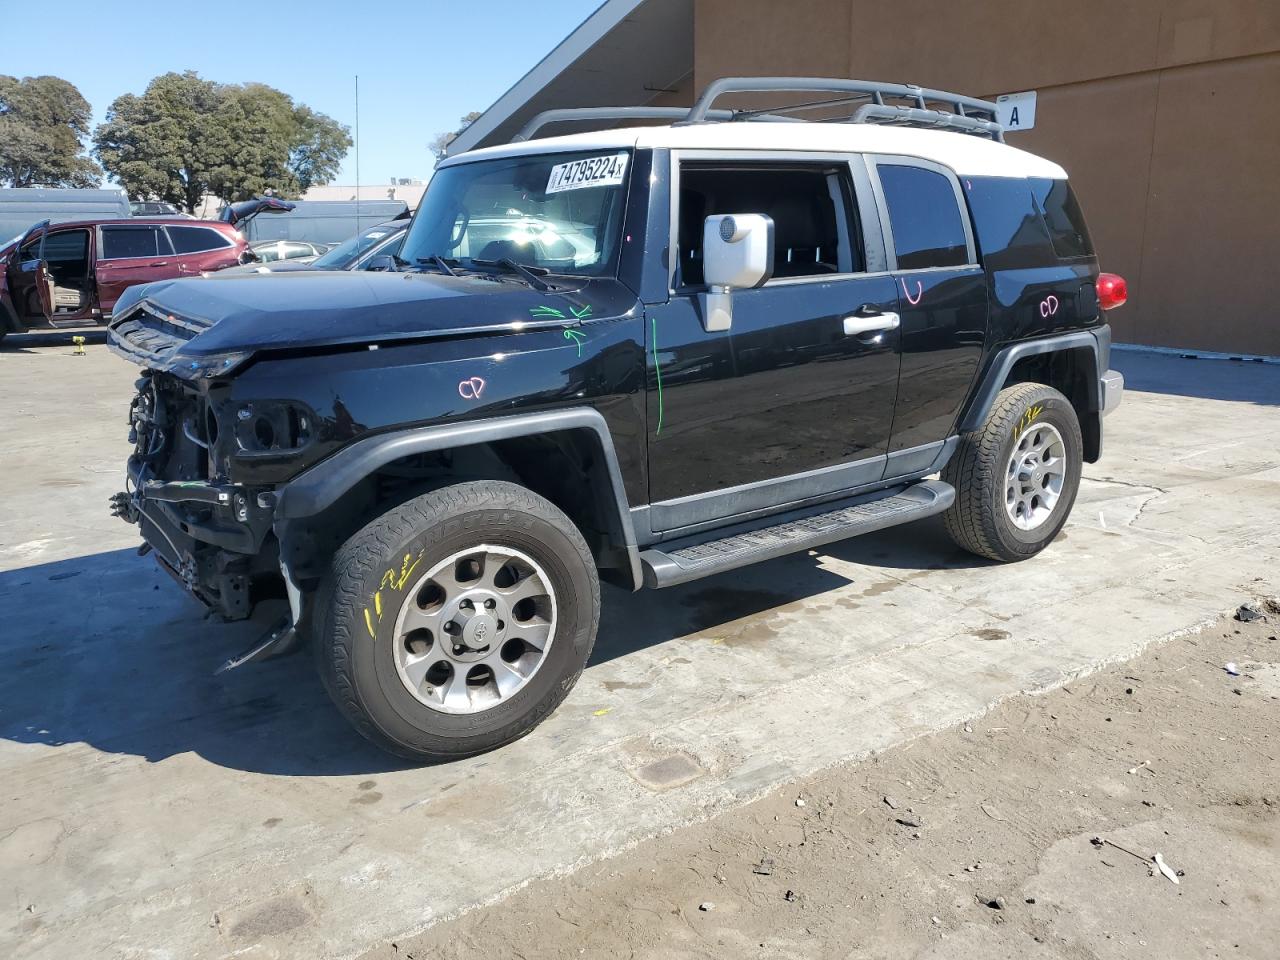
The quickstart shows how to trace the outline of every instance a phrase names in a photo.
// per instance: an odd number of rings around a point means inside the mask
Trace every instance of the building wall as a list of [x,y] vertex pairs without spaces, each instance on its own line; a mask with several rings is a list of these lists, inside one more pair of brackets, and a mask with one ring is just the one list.
[[1052,158],[1067,168],[1085,207],[1104,269],[1121,273],[1130,280],[1131,304],[1111,317],[1118,340],[1176,347],[1280,355],[1280,312],[1274,308],[1269,276],[1280,244],[1280,0],[950,0],[896,0],[890,5],[868,0],[695,0],[693,88],[700,89],[717,76],[764,74],[856,77],[911,82],[985,96],[1034,89],[1038,91],[1037,129],[1010,135],[1010,143]]

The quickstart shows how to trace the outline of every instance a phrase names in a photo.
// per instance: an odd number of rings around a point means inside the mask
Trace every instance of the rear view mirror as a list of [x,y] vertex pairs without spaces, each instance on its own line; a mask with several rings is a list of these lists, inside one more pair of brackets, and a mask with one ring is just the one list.
[[708,332],[729,330],[732,322],[732,290],[749,289],[764,285],[773,276],[774,224],[770,217],[760,214],[712,215],[705,219],[703,241],[703,267],[704,279],[710,290],[704,295],[703,314],[705,328]]

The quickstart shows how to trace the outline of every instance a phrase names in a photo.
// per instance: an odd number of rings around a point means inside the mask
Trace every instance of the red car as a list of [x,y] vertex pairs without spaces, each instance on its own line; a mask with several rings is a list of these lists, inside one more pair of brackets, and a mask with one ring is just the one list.
[[94,321],[105,322],[121,294],[132,285],[220,270],[252,259],[245,239],[230,222],[137,217],[129,219],[36,224],[17,240],[0,249],[0,338],[8,331],[22,332],[31,324]]

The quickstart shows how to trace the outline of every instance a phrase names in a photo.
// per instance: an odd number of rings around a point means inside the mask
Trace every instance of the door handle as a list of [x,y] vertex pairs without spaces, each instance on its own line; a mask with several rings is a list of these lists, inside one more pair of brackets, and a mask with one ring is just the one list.
[[843,323],[843,333],[848,336],[855,336],[869,333],[889,331],[897,329],[900,324],[899,314],[895,312],[885,312],[872,316],[851,315],[844,318]]
[[162,267],[168,265],[168,261],[160,261],[149,264],[150,267]]

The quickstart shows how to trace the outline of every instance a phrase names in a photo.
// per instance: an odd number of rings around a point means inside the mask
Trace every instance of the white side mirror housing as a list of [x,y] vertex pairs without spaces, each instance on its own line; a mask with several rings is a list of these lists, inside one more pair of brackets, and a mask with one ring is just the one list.
[[767,284],[773,273],[774,225],[770,217],[759,214],[712,215],[705,220],[703,242],[703,277],[710,290],[703,296],[704,328],[709,332],[729,330],[732,322],[732,290],[749,289]]

